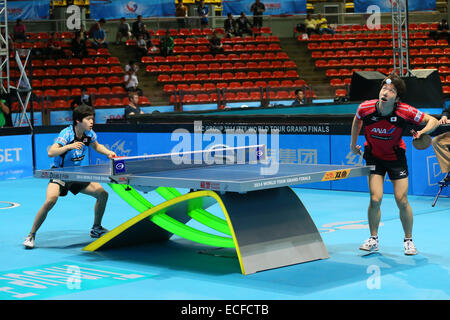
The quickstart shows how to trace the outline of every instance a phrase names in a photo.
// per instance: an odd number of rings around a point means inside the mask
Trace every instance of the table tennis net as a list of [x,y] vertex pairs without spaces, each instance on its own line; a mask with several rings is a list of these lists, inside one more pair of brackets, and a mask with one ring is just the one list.
[[111,162],[111,175],[137,174],[142,173],[184,169],[191,168],[218,165],[254,164],[263,163],[267,160],[267,150],[265,145],[253,145],[255,146],[232,147],[218,147],[205,150],[161,154],[114,158]]

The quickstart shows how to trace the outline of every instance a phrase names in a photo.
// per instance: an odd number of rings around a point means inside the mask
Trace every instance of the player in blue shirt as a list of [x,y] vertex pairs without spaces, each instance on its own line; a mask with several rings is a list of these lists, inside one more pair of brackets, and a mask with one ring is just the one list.
[[[98,143],[96,134],[92,129],[94,122],[94,111],[92,107],[85,105],[81,105],[73,110],[73,124],[61,131],[55,142],[48,151],[48,157],[55,157],[53,167],[63,167],[80,166],[82,161],[87,154],[89,146],[97,152],[106,156],[111,159],[117,155],[114,152],[109,150],[103,145]],[[60,196],[66,196],[69,190],[74,194],[81,192],[96,198],[94,224],[91,230],[90,234],[92,238],[98,238],[109,231],[101,226],[101,222],[105,209],[108,197],[108,194],[99,183],[93,182],[84,182],[64,181],[55,179],[51,179],[47,188],[45,203],[38,212],[36,216],[30,233],[23,244],[28,249],[34,248],[35,234],[46,218],[48,213],[56,203]]]

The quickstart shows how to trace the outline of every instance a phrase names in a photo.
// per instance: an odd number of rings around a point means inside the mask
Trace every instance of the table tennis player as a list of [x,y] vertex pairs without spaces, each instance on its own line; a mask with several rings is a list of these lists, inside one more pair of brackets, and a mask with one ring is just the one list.
[[[97,141],[97,135],[92,129],[94,122],[94,111],[92,107],[83,104],[77,107],[73,111],[73,125],[66,128],[61,131],[55,142],[48,151],[48,156],[54,158],[54,162],[53,167],[58,168],[76,166],[80,166],[88,151],[89,146],[97,152],[111,158],[117,156],[114,152],[108,149]],[[108,194],[99,183],[93,182],[78,182],[64,181],[56,179],[51,179],[48,184],[46,194],[46,199],[36,216],[31,230],[23,244],[25,248],[30,249],[34,248],[36,233],[46,218],[48,213],[56,203],[59,197],[66,196],[69,190],[75,195],[80,192],[87,195],[94,197],[96,201],[94,212],[94,223],[90,233],[91,238],[98,238],[109,231],[101,226],[102,219],[108,198]]]
[[381,215],[380,207],[382,202],[384,178],[387,172],[393,185],[395,198],[399,211],[404,233],[404,254],[409,255],[414,255],[418,253],[412,239],[413,215],[407,196],[408,188],[408,169],[406,155],[406,147],[402,138],[403,128],[408,124],[416,125],[425,124],[424,128],[416,132],[413,139],[418,139],[424,134],[432,132],[439,124],[435,118],[418,110],[410,105],[400,102],[406,91],[405,82],[395,74],[391,74],[382,81],[378,99],[365,101],[359,105],[352,124],[350,149],[355,154],[361,154],[361,146],[357,145],[357,139],[363,125],[365,138],[364,151],[363,157],[368,165],[374,165],[375,169],[371,171],[368,180],[370,195],[370,203],[368,209],[368,216],[370,236],[360,247],[361,250],[374,252],[379,250],[378,231]]

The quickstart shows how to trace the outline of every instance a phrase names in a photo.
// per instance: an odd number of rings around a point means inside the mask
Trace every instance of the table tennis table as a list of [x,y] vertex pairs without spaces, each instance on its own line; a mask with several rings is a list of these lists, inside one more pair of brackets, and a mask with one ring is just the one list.
[[[87,246],[82,250],[93,251],[143,243],[167,240],[174,234],[201,243],[219,247],[235,248],[243,275],[289,265],[328,258],[329,255],[318,230],[304,205],[290,186],[323,181],[331,181],[369,175],[371,166],[307,164],[290,164],[278,163],[276,172],[268,172],[269,165],[273,165],[267,157],[265,146],[252,146],[253,149],[246,149],[245,161],[226,161],[210,164],[201,163],[175,164],[168,165],[167,155],[150,155],[152,161],[143,163],[130,157],[114,159],[108,164],[38,170],[33,174],[37,178],[56,179],[72,181],[107,183],[121,197],[139,212],[137,216],[127,221]],[[142,194],[155,190],[167,200],[156,206],[148,202]],[[186,224],[191,218],[225,235],[223,236],[195,229]],[[217,202],[225,215],[225,220],[209,213],[206,209]],[[189,193],[181,194],[177,188],[190,189]],[[250,160],[248,154],[257,155]]]

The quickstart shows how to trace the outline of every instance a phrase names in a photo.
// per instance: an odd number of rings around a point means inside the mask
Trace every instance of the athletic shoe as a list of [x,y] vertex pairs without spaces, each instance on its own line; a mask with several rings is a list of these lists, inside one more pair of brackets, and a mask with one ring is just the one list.
[[378,251],[378,238],[370,237],[360,246],[360,250],[374,252]]
[[108,232],[110,231],[106,229],[101,226],[93,226],[90,232],[91,239],[92,238],[99,238]]
[[32,235],[28,235],[24,242],[23,241],[23,245],[24,245],[26,249],[33,249],[34,247],[34,242],[35,240],[33,236]]
[[413,239],[406,239],[408,240],[404,240],[404,254],[407,255],[416,255],[418,252],[412,240]]

